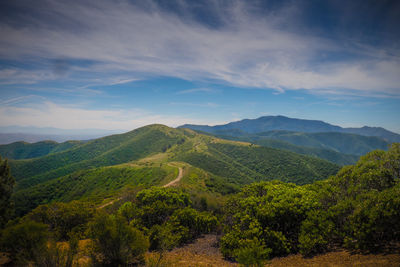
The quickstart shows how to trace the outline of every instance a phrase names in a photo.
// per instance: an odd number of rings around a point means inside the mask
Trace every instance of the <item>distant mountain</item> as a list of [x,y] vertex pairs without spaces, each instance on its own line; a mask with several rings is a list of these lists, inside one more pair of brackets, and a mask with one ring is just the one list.
[[149,125],[124,134],[113,135],[86,142],[60,152],[48,154],[42,157],[22,160],[10,160],[11,171],[17,180],[15,198],[17,212],[21,214],[39,205],[54,200],[70,200],[85,196],[90,197],[98,193],[111,194],[127,185],[146,186],[162,183],[171,171],[177,171],[176,165],[179,164],[185,168],[182,186],[206,192],[228,193],[243,185],[256,181],[277,179],[298,184],[304,184],[329,177],[337,172],[340,167],[328,161],[298,154],[288,151],[259,146],[248,143],[225,140],[197,133],[188,129],[176,129],[161,125]]
[[290,118],[283,116],[265,116],[257,119],[246,119],[222,125],[211,126],[186,124],[179,127],[180,128],[187,128],[212,133],[228,130],[239,130],[250,134],[272,131],[279,130],[297,132],[312,133],[329,132],[352,133],[367,136],[376,136],[385,140],[388,142],[400,142],[400,135],[381,128],[366,127],[358,128],[344,128],[321,121],[317,120],[309,120]]

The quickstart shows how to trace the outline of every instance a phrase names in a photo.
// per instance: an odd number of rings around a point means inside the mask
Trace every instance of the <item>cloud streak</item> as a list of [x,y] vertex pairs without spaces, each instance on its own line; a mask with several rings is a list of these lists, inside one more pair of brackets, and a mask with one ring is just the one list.
[[[6,21],[0,21],[0,35],[8,37],[0,39],[0,56],[2,60],[22,61],[27,57],[39,60],[63,58],[88,61],[94,64],[70,68],[65,79],[75,79],[79,73],[85,73],[85,77],[103,75],[105,84],[120,84],[156,76],[171,76],[189,80],[214,81],[240,87],[249,87],[266,89],[271,88],[278,91],[306,89],[314,92],[330,94],[349,92],[353,93],[382,95],[387,96],[400,95],[400,59],[398,51],[391,48],[376,48],[356,42],[347,42],[343,45],[343,40],[333,40],[310,33],[298,33],[281,26],[285,23],[295,23],[291,17],[297,10],[295,5],[289,5],[279,10],[276,15],[255,16],[243,1],[237,1],[228,8],[215,10],[223,23],[217,27],[210,27],[191,18],[181,17],[159,8],[154,2],[145,8],[136,6],[127,1],[112,2],[103,0],[94,1],[74,1],[40,0],[43,5],[41,10],[33,8],[39,15],[22,22],[24,27],[17,26]],[[42,81],[55,79],[55,75],[45,68],[41,70],[11,69],[0,69],[0,84],[38,83]],[[344,53],[352,57],[328,59],[334,55]],[[122,72],[124,79],[116,79]],[[110,83],[110,77],[114,77],[115,82]]]

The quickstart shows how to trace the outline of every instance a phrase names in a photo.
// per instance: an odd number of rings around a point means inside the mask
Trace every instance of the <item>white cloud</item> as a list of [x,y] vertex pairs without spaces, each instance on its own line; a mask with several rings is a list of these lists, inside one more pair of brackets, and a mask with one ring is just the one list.
[[[239,1],[230,9],[221,11],[220,17],[228,23],[218,28],[209,28],[194,21],[182,20],[169,13],[163,12],[154,5],[151,10],[145,11],[132,5],[127,1],[112,2],[103,0],[70,2],[51,0],[44,0],[43,11],[54,15],[49,18],[55,20],[54,27],[47,26],[48,21],[35,20],[21,27],[14,27],[4,22],[0,23],[0,35],[8,37],[0,39],[0,57],[4,59],[22,60],[27,56],[37,58],[68,58],[88,60],[97,63],[86,68],[81,66],[80,71],[99,76],[109,80],[110,76],[123,72],[125,76],[120,82],[129,82],[139,77],[158,76],[171,76],[191,80],[216,80],[242,87],[273,88],[279,91],[303,89],[329,93],[335,93],[339,89],[353,90],[364,93],[387,94],[399,95],[400,73],[400,62],[398,57],[389,55],[384,49],[376,49],[356,43],[348,48],[335,41],[321,38],[316,36],[290,32],[279,27],[291,18],[293,6],[289,6],[279,14],[270,15],[262,18],[248,13],[243,2]],[[0,75],[0,83],[37,82],[43,79],[53,79],[55,75],[45,72],[41,75],[34,70],[31,77],[18,70],[1,70]],[[327,61],[323,64],[316,65],[322,54],[331,53],[349,53],[364,59],[360,60]],[[76,68],[70,70],[71,79],[76,78],[72,75],[77,72]]]

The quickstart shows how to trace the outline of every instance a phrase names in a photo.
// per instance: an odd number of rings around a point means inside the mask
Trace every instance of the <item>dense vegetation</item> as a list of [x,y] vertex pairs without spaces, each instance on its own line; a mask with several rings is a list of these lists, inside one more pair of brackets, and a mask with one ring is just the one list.
[[[90,238],[90,243],[87,249],[93,266],[125,266],[129,264],[144,263],[144,254],[148,249],[159,252],[161,260],[164,252],[175,247],[191,241],[202,234],[215,231],[218,224],[217,218],[209,212],[194,209],[189,195],[180,189],[152,187],[153,188],[140,191],[137,195],[133,194],[129,196],[131,201],[122,201],[107,212],[103,209],[96,208],[90,203],[78,201],[73,201],[69,203],[54,203],[40,206],[21,218],[9,222],[5,229],[1,232],[1,248],[10,254],[12,262],[18,266],[24,266],[33,263],[38,266],[72,266],[74,257],[77,252],[77,240]],[[69,241],[69,246],[59,246],[55,242]]]
[[366,251],[376,251],[400,240],[400,144],[394,144],[388,152],[380,151],[374,151],[363,157],[356,165],[344,167],[338,174],[324,181],[304,186],[297,186],[276,181],[253,184],[246,187],[238,194],[231,198],[226,207],[225,224],[225,233],[221,240],[221,250],[225,256],[246,264],[253,264],[260,263],[273,256],[282,256],[298,252],[308,255],[327,251],[336,247]]
[[153,126],[144,127],[125,134],[108,136],[103,138],[96,139],[74,148],[63,152],[51,154],[36,159],[15,161],[11,161],[10,164],[13,170],[13,174],[18,182],[17,189],[22,189],[66,175],[78,170],[86,169],[96,167],[114,165],[123,163],[142,158],[153,153],[160,152],[166,148],[171,146],[181,140],[180,136],[173,129],[160,125],[151,125]]
[[245,134],[237,136],[227,135],[221,135],[217,134],[216,136],[220,138],[237,141],[241,141],[248,142],[262,146],[267,147],[291,151],[296,153],[315,157],[327,160],[331,162],[335,163],[339,165],[348,165],[356,163],[360,156],[341,153],[331,149],[302,146],[292,144],[286,141],[261,136]]
[[354,158],[357,156],[363,155],[373,150],[378,149],[387,150],[390,143],[380,138],[376,137],[363,136],[354,134],[333,132],[311,133],[284,131],[273,131],[256,133],[250,134],[245,132],[234,130],[219,131],[214,133],[216,136],[227,139],[249,142],[265,146],[287,149],[297,153],[313,155],[326,159],[333,159],[337,158],[345,163],[349,160],[353,163],[355,162]]
[[96,202],[100,201],[105,198],[115,195],[118,190],[128,186],[147,186],[159,184],[165,178],[171,176],[176,177],[175,169],[166,165],[161,167],[131,166],[118,165],[111,167],[104,167],[78,171],[66,176],[30,187],[24,190],[20,190],[14,194],[14,198],[16,205],[16,211],[17,215],[22,215],[41,204],[45,204],[54,201],[61,201],[66,202],[74,200],[90,200]]
[[38,158],[22,160],[13,160],[9,163],[17,181],[13,198],[15,202],[17,215],[22,215],[39,205],[49,203],[53,201],[90,200],[96,202],[114,195],[127,186],[140,186],[144,188],[154,185],[161,185],[177,176],[177,168],[169,164],[177,163],[187,167],[186,177],[182,182],[195,191],[205,191],[211,194],[219,193],[224,194],[237,192],[240,186],[257,181],[277,179],[302,184],[308,183],[326,178],[339,170],[338,166],[329,162],[315,158],[308,157],[286,151],[256,146],[249,143],[228,141],[204,135],[185,129],[175,129],[160,125],[151,125],[124,134],[105,137],[77,145],[70,149]]
[[83,142],[77,141],[67,141],[62,143],[58,143],[53,141],[42,141],[37,143],[15,142],[10,144],[4,145],[0,145],[0,155],[9,159],[28,159],[32,158],[41,157],[52,153],[61,152],[67,150],[76,146]]

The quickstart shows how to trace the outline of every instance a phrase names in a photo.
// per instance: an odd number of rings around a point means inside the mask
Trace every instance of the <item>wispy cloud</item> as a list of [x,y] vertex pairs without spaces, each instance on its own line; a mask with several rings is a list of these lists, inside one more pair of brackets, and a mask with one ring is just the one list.
[[207,88],[195,88],[191,89],[183,90],[176,92],[176,94],[185,94],[200,93],[204,92],[205,93],[213,93],[220,92],[215,89]]
[[[0,20],[0,35],[8,37],[0,39],[0,55],[2,59],[22,61],[26,57],[41,59],[68,58],[97,62],[87,67],[80,66],[81,72],[85,72],[89,78],[91,74],[102,75],[106,80],[122,73],[127,77],[115,84],[153,76],[171,76],[191,80],[213,80],[240,87],[272,88],[278,91],[305,89],[314,92],[330,93],[357,92],[366,94],[399,95],[400,73],[399,51],[390,47],[373,47],[357,42],[347,42],[344,46],[341,40],[333,40],[321,37],[311,32],[304,34],[289,30],[284,27],[285,23],[291,22],[293,14],[296,10],[295,4],[288,5],[272,14],[261,16],[254,15],[243,1],[236,1],[228,8],[216,10],[224,23],[216,27],[209,27],[189,17],[183,18],[161,9],[154,3],[149,4],[145,10],[123,0],[116,2],[102,0],[94,1],[73,1],[41,0],[43,4],[32,7],[33,11],[46,15],[39,18],[26,18],[23,28]],[[26,83],[35,82],[45,79],[53,79],[55,74],[50,71],[38,72],[38,70],[8,69],[0,71],[0,83]],[[343,59],[323,60],[323,55],[342,54],[352,55]],[[77,69],[68,69],[68,77],[72,79],[77,75]],[[48,21],[53,21],[50,27]]]

